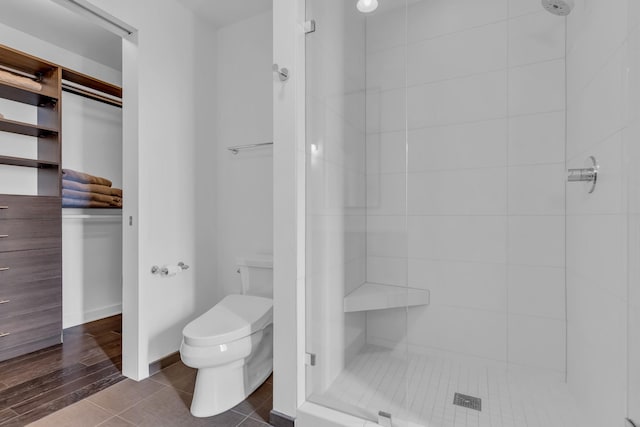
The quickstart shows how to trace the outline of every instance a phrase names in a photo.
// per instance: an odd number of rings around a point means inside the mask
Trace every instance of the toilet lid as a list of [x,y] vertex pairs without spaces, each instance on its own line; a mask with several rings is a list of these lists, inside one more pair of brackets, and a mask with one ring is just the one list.
[[188,324],[183,331],[184,340],[186,344],[197,346],[212,346],[231,342],[250,335],[262,329],[272,322],[272,311],[273,301],[269,298],[245,295],[229,295],[208,311]]

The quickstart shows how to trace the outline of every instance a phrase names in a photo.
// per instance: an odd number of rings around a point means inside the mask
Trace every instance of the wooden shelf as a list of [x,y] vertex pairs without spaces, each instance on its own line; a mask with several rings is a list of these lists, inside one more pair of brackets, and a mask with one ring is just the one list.
[[103,93],[118,98],[122,98],[122,88],[107,82],[95,78],[76,71],[71,70],[66,68],[62,68],[62,79]]
[[62,219],[69,219],[106,220],[116,222],[122,222],[122,208],[66,208],[62,207]]
[[364,283],[344,298],[344,312],[355,312],[415,306],[429,305],[430,295],[428,290],[398,286],[387,285],[372,283]]
[[[42,76],[41,82],[42,86],[42,91],[32,91],[15,85],[7,84],[5,85],[24,92],[16,96],[20,99],[12,99],[21,102],[26,102],[35,105],[45,104],[53,98],[59,97],[59,67],[54,64],[33,56],[0,44],[0,64],[12,70],[25,73],[29,75]],[[42,96],[44,102],[37,103],[32,99],[35,97]],[[2,95],[2,97],[11,99],[13,98]]]
[[30,136],[37,137],[46,137],[50,135],[58,135],[58,130],[52,128],[21,122],[0,118],[0,131],[8,132]]
[[6,46],[0,44],[0,63],[20,71],[32,74],[46,74],[58,66],[36,57]]
[[59,163],[49,161],[7,156],[0,156],[0,165],[4,165],[19,166],[36,168],[43,169],[53,169],[58,168]]
[[48,96],[40,92],[34,91],[4,82],[0,82],[0,98],[10,99],[11,100],[36,106],[53,105],[58,101],[54,96]]

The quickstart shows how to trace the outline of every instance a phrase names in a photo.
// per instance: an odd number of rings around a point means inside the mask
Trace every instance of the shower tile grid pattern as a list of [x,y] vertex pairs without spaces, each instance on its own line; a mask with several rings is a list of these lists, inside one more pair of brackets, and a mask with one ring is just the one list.
[[185,366],[181,361],[166,368],[149,378],[140,382],[127,379],[29,425],[31,427],[127,427],[132,426],[179,427],[269,427],[267,422],[272,406],[272,381],[271,377],[249,397],[232,409],[214,417],[200,418],[193,417],[189,412],[195,382],[196,370]]
[[[463,357],[457,357],[433,351],[425,354],[410,353],[409,360],[384,348],[368,345],[354,359],[324,394],[311,396],[311,401],[357,416],[374,420],[379,410],[391,413],[394,427],[580,427],[591,426],[580,414],[562,379],[554,374],[520,368],[507,369],[505,364]],[[482,412],[453,405],[455,392],[482,398]]]

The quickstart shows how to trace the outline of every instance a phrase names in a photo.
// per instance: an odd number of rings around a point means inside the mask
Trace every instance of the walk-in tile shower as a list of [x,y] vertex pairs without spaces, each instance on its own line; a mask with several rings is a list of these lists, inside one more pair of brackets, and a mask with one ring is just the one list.
[[306,39],[306,350],[315,359],[306,369],[306,400],[382,425],[443,427],[466,426],[520,427],[625,426],[625,418],[640,420],[639,281],[640,177],[632,166],[640,160],[639,7],[633,1],[539,0],[306,0],[306,18],[315,22]]

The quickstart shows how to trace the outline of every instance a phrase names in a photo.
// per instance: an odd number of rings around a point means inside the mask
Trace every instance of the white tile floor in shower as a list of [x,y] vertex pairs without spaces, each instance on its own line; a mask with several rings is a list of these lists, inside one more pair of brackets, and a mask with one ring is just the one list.
[[[312,395],[310,401],[367,419],[376,419],[378,410],[391,412],[395,427],[413,426],[439,427],[579,427],[590,426],[581,416],[561,376],[522,368],[506,369],[506,365],[431,352],[426,354],[410,354],[408,359],[381,347],[368,346],[357,355],[326,392],[320,395]],[[482,398],[482,409],[478,411],[453,405],[455,392]]]

